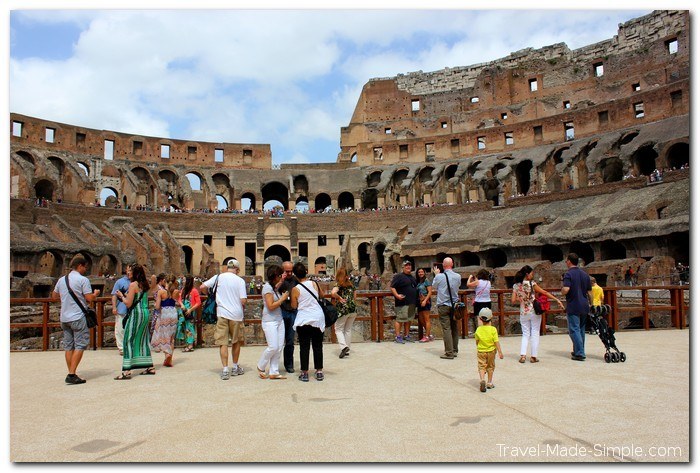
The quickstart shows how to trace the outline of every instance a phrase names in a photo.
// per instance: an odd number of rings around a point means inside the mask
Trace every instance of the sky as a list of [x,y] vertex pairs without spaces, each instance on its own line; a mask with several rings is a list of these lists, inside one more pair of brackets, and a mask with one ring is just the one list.
[[[385,9],[322,10],[310,8],[287,10],[207,10],[141,9],[97,10],[61,8],[59,3],[40,2],[39,8],[25,9],[23,1],[9,13],[9,111],[69,124],[149,136],[215,142],[271,144],[273,164],[335,162],[340,149],[340,128],[348,125],[363,86],[371,79],[422,70],[426,72],[496,60],[525,47],[538,48],[564,41],[572,50],[615,36],[618,24],[648,13],[653,9],[619,10],[475,10],[431,9]],[[135,4],[149,7],[149,1]]]

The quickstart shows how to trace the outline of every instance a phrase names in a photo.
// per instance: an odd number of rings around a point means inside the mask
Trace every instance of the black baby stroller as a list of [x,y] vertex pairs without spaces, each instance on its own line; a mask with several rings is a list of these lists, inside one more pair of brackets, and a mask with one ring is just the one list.
[[604,359],[606,363],[626,362],[626,356],[624,352],[620,352],[615,343],[614,330],[608,324],[605,318],[611,311],[611,306],[606,304],[601,306],[591,306],[589,316],[594,331],[598,334],[606,349]]

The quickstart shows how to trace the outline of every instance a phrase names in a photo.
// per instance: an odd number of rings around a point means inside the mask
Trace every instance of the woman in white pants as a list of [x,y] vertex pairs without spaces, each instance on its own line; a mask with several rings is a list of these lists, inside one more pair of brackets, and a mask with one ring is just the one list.
[[346,269],[341,267],[336,274],[336,285],[332,290],[331,297],[337,301],[336,307],[338,311],[338,319],[334,325],[336,337],[341,349],[339,356],[341,359],[349,356],[352,334],[352,327],[357,315],[354,294],[355,288],[352,282],[348,277]]
[[540,314],[536,314],[534,310],[533,303],[536,294],[543,294],[551,300],[555,301],[564,309],[562,302],[550,293],[539,287],[534,280],[534,269],[528,265],[524,265],[516,274],[511,301],[514,304],[519,302],[520,306],[520,320],[522,331],[521,345],[519,362],[525,364],[528,344],[530,344],[531,363],[537,363],[540,332],[541,323],[542,319]]
[[[265,334],[266,340],[268,345],[257,364],[257,368],[260,378],[265,379],[285,379],[287,378],[279,374],[279,362],[280,356],[284,347],[285,331],[280,305],[289,298],[289,293],[285,292],[281,294],[277,293],[276,289],[281,281],[281,277],[283,273],[283,269],[277,265],[271,265],[267,271],[267,281],[262,290],[263,301],[262,322],[262,328]],[[265,369],[270,369],[267,373]]]

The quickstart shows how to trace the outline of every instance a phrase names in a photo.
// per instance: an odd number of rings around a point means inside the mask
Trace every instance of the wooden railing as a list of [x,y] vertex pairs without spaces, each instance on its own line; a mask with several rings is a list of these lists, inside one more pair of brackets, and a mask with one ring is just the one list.
[[[607,316],[607,323],[618,332],[619,328],[620,313],[641,313],[643,330],[650,330],[649,315],[651,311],[669,311],[671,316],[671,325],[679,329],[687,328],[687,316],[689,305],[685,302],[684,291],[690,291],[690,285],[679,286],[646,286],[621,288],[617,287],[604,288],[604,301],[611,306],[612,310]],[[355,294],[359,304],[365,298],[369,306],[369,315],[357,317],[356,321],[370,321],[370,340],[378,342],[384,341],[385,324],[396,316],[387,316],[385,309],[385,298],[393,298],[390,291],[360,291]],[[60,328],[60,322],[49,322],[50,306],[61,302],[45,298],[10,298],[10,306],[38,304],[42,304],[42,321],[37,323],[10,323],[10,329],[40,328],[42,335],[42,350],[49,350],[50,329]],[[500,335],[504,335],[506,330],[506,317],[519,316],[519,308],[510,303],[511,289],[491,289],[493,315]],[[95,349],[104,347],[104,335],[106,327],[114,327],[114,321],[105,321],[106,306],[111,307],[111,297],[99,297],[91,304],[97,312],[98,326],[90,330],[90,348]],[[621,305],[618,300],[617,292],[622,290],[629,291],[640,291],[641,304],[637,306]],[[652,304],[648,295],[651,290],[669,290],[670,296],[668,304]],[[195,320],[196,328],[196,344],[201,347],[203,339],[203,326],[200,307],[197,312]],[[468,300],[473,294],[473,290],[459,290],[459,299],[466,304],[470,314],[472,309]],[[464,317],[458,324],[461,337],[466,337],[468,332],[468,318]],[[565,312],[553,305],[548,314],[561,314]],[[245,324],[261,324],[261,319],[245,319]],[[547,290],[563,300],[558,288]],[[543,317],[541,333],[546,335],[546,321]],[[249,295],[248,300],[261,300],[261,295]],[[431,319],[439,318],[436,312],[431,314]],[[335,342],[335,334],[331,330],[331,341]],[[433,311],[438,310],[433,297]]]

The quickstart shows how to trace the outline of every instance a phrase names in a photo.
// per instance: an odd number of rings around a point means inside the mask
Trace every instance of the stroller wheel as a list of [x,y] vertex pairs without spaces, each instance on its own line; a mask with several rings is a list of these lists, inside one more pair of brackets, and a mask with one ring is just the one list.
[[606,352],[604,356],[604,359],[606,363],[610,363],[611,361],[611,357],[609,352]]
[[621,352],[620,355],[620,360],[621,362],[625,362],[626,360],[626,356],[624,352]]
[[612,353],[611,354],[611,360],[613,363],[617,363],[620,359],[618,354],[614,352]]

